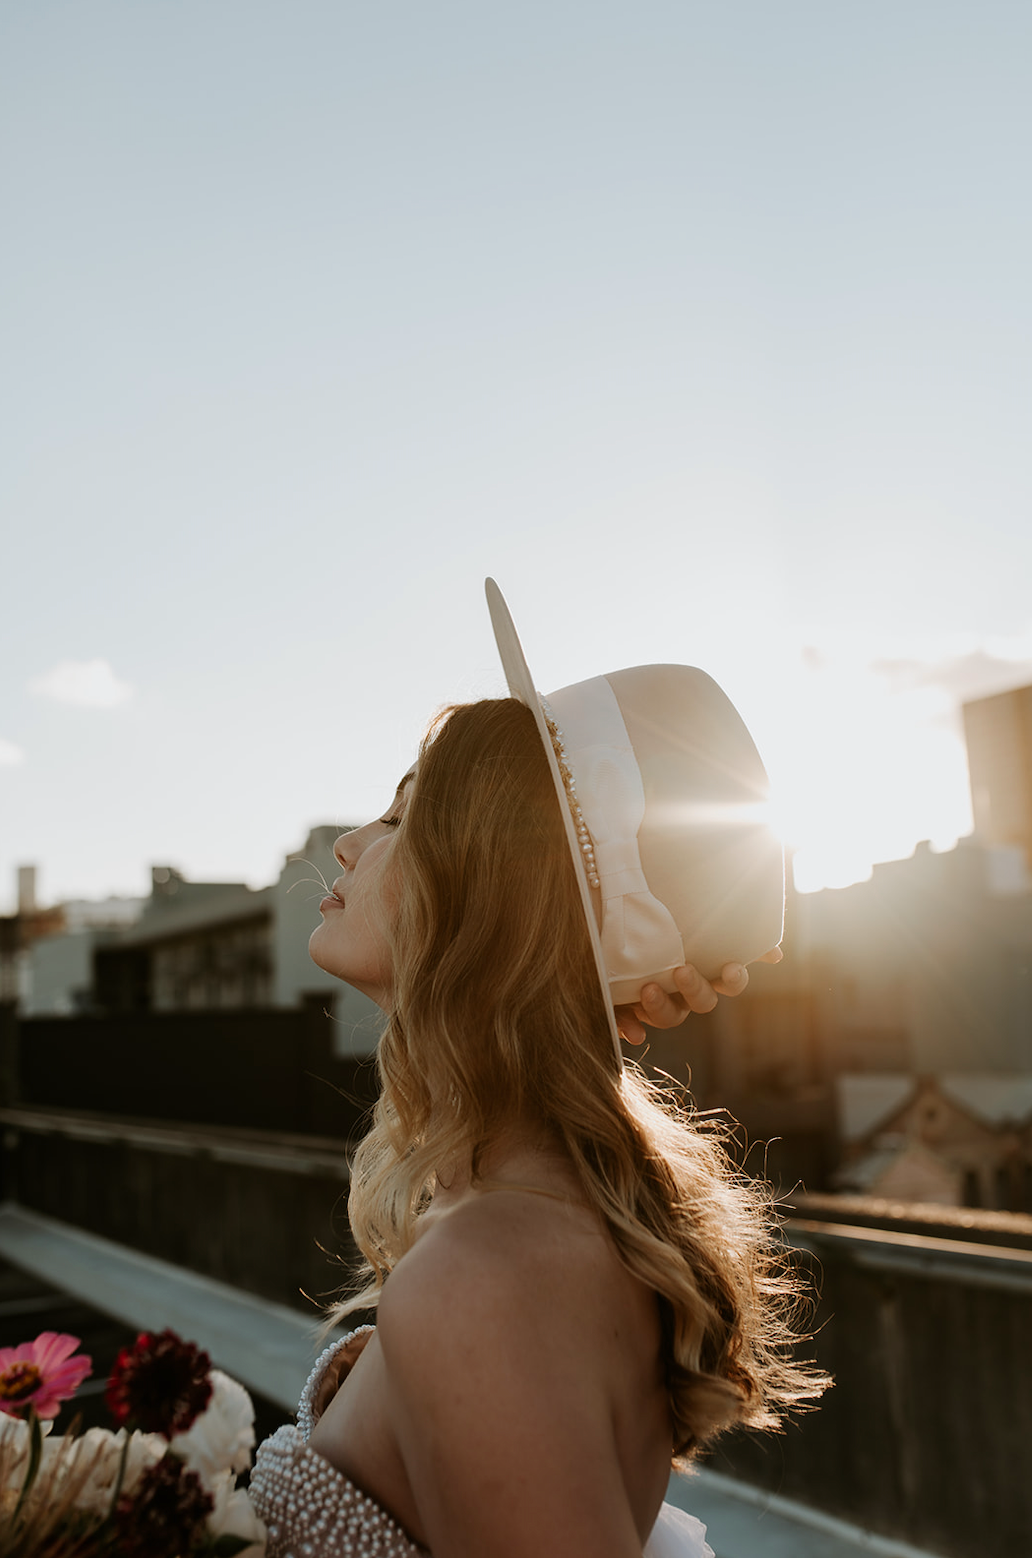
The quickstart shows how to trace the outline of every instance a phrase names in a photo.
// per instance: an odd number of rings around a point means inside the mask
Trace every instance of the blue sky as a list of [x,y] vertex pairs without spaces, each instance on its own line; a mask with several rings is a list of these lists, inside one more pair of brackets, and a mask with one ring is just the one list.
[[197,877],[266,881],[314,822],[362,818],[380,807],[435,706],[501,690],[480,584],[492,572],[506,590],[543,689],[624,664],[665,659],[702,664],[722,681],[753,727],[797,832],[810,829],[811,882],[841,878],[928,835],[944,845],[968,826],[957,700],[1032,680],[1032,211],[1032,13],[1024,3],[880,0],[867,3],[418,3],[13,1],[0,11],[0,164],[7,234],[0,266],[4,650],[0,664],[0,905],[9,904],[16,863],[38,862],[44,899],[142,890],[155,860]]

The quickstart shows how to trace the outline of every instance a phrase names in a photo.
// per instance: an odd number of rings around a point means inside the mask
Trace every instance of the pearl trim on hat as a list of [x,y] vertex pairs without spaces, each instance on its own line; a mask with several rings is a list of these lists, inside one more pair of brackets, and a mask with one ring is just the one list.
[[555,721],[546,699],[541,696],[540,701],[565,789],[576,832],[585,863],[588,882],[594,888],[600,888],[600,880],[591,836],[578,799],[575,780],[567,759],[562,732]]

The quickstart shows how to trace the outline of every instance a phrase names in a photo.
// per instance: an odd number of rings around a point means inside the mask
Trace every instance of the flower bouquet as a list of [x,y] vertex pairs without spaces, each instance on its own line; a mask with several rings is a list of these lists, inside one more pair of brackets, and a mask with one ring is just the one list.
[[265,1553],[265,1531],[236,1475],[248,1468],[254,1439],[252,1403],[244,1387],[210,1365],[208,1354],[169,1331],[144,1334],[120,1353],[107,1384],[106,1401],[118,1428],[49,1434],[62,1401],[70,1398],[91,1370],[91,1359],[77,1353],[79,1338],[47,1332],[15,1348],[0,1349],[0,1558],[259,1558]]

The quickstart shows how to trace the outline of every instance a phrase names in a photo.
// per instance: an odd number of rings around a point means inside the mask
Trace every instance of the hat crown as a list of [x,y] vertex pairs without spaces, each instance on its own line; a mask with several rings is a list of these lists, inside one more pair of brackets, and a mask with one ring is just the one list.
[[782,847],[769,822],[769,783],[760,755],[739,713],[715,681],[698,668],[675,665],[629,667],[558,690],[546,699],[564,733],[565,751],[601,878],[600,933],[613,1002],[636,1001],[642,984],[654,980],[673,990],[672,970],[687,960],[712,980],[729,960],[747,962],[779,943],[783,929],[784,871]]

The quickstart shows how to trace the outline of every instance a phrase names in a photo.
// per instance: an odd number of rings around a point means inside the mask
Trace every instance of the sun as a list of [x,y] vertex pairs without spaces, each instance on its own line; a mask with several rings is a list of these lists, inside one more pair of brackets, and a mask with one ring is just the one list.
[[949,849],[972,828],[966,756],[956,710],[945,695],[932,688],[905,695],[889,693],[869,674],[814,687],[812,678],[802,679],[796,687],[782,687],[782,727],[764,752],[772,782],[772,803],[778,826],[793,857],[795,886],[804,893],[867,879],[875,862],[908,857],[925,838],[937,849]]

